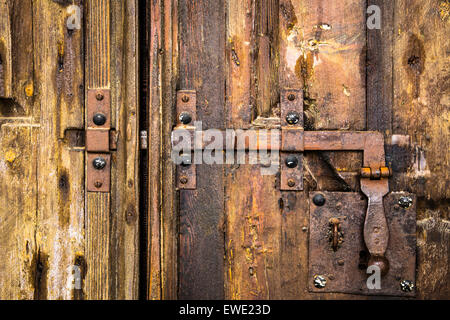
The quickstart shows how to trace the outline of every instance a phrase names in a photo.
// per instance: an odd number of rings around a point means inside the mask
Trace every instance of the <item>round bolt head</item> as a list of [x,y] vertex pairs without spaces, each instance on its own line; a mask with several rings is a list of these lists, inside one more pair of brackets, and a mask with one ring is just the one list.
[[327,281],[324,276],[320,275],[316,275],[314,278],[314,285],[315,287],[320,289],[325,288]]
[[182,101],[185,103],[189,102],[190,99],[188,95],[184,95],[182,98]]
[[93,120],[94,124],[100,126],[104,125],[106,123],[106,119],[107,120],[105,115],[101,113],[98,113],[94,115]]
[[300,119],[300,117],[298,113],[294,111],[290,111],[286,116],[286,122],[291,125],[294,125],[298,123]]
[[181,177],[180,179],[180,183],[183,184],[187,184],[188,180],[187,177]]
[[191,156],[187,154],[183,154],[180,156],[181,162],[181,166],[186,167],[190,166],[192,163]]
[[103,100],[104,99],[104,95],[101,93],[97,93],[96,95],[96,99],[99,101]]
[[413,282],[409,280],[402,280],[400,283],[400,287],[403,292],[412,292],[414,288],[415,287]]
[[96,181],[94,185],[96,188],[101,188],[103,184],[101,181]]
[[287,183],[290,188],[291,186],[291,188],[295,186],[296,183],[295,182],[293,179],[289,179]]
[[399,205],[403,208],[407,208],[411,207],[411,206],[413,202],[412,198],[410,197],[401,197],[398,202]]
[[313,198],[313,203],[317,206],[322,206],[324,205],[326,201],[325,197],[321,194],[316,194]]
[[105,168],[107,163],[105,159],[101,157],[98,157],[93,160],[93,167],[98,170],[101,170]]
[[179,117],[179,121],[183,124],[187,125],[188,124],[192,121],[192,117],[191,117],[190,113],[186,112],[182,112]]
[[295,156],[291,155],[286,158],[285,163],[288,168],[293,168],[297,167],[298,163],[298,158]]
[[294,101],[296,97],[294,93],[293,95],[292,93],[288,95],[288,100],[290,101]]

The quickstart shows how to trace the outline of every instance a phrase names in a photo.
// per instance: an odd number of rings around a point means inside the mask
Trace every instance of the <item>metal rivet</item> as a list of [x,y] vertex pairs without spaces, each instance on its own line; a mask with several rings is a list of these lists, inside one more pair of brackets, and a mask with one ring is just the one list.
[[321,194],[316,194],[313,198],[313,203],[317,206],[322,206],[324,205],[326,201],[324,196]]
[[98,157],[93,160],[93,167],[97,170],[101,170],[105,168],[107,163],[105,159],[101,157]]
[[294,93],[293,95],[292,93],[288,95],[288,100],[290,101],[294,101],[296,97]]
[[106,123],[106,119],[107,120],[105,115],[101,113],[98,113],[94,115],[93,120],[94,124],[100,126],[104,125]]
[[286,116],[286,122],[291,125],[294,125],[298,123],[300,119],[300,117],[298,113],[294,111],[290,111]]
[[291,186],[291,188],[295,186],[296,184],[294,180],[293,179],[289,179],[287,183],[290,188]]
[[186,177],[181,177],[180,179],[180,183],[183,184],[187,184],[188,180]]
[[303,228],[302,226],[302,231],[305,232],[309,229],[305,226]]
[[401,197],[398,202],[399,205],[403,208],[407,208],[411,207],[411,206],[413,202],[412,198],[410,197]]
[[315,287],[320,289],[325,288],[327,281],[322,275],[316,275],[314,278],[314,285]]
[[182,101],[185,103],[189,102],[190,99],[189,96],[185,95],[182,97]]
[[97,93],[96,98],[99,102],[100,101],[104,99],[104,95],[101,93]]
[[400,287],[403,292],[412,292],[414,288],[415,287],[413,282],[409,280],[402,280],[400,283]]
[[179,121],[184,124],[186,125],[188,124],[192,121],[192,117],[191,117],[190,113],[186,112],[182,112],[179,117]]
[[291,155],[286,158],[285,163],[288,168],[293,168],[297,167],[298,163],[298,158],[295,156]]
[[96,181],[94,185],[96,188],[101,188],[102,186],[103,185],[101,181]]

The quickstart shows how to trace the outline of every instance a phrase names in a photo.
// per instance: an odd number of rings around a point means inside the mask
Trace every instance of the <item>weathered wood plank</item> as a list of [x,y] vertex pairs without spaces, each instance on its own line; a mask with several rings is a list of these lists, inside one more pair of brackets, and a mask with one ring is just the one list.
[[0,267],[0,296],[1,300],[18,299],[32,299],[35,295],[36,271],[36,249],[35,234],[36,230],[37,184],[37,174],[36,170],[37,156],[37,129],[29,123],[3,124],[0,130],[0,186],[0,253],[2,260]]
[[450,41],[448,35],[450,8],[448,1],[407,1],[401,0],[395,2],[395,9],[393,63],[394,102],[393,127],[395,150],[394,158],[400,170],[394,177],[394,189],[415,192],[418,196],[418,269],[417,280],[418,296],[423,299],[432,299],[447,298],[450,291],[448,262],[450,249],[449,234],[448,200],[450,195],[449,180],[450,138],[449,115],[450,98],[449,85],[450,62],[448,56]]
[[[222,299],[224,295],[224,265],[223,212],[223,187],[222,166],[197,165],[197,190],[180,190],[180,258],[179,299]],[[223,129],[225,124],[224,104],[225,82],[225,8],[223,0],[215,1],[202,0],[193,2],[189,1],[179,3],[180,68],[178,89],[192,89],[197,91],[197,118],[203,122],[203,128]]]
[[44,299],[70,299],[79,293],[74,293],[74,269],[84,258],[84,154],[71,149],[67,140],[63,139],[65,129],[72,127],[82,127],[84,116],[82,110],[83,94],[79,92],[79,87],[83,82],[83,69],[79,66],[83,58],[81,51],[82,45],[81,31],[77,30],[72,34],[67,30],[66,20],[68,16],[65,5],[42,0],[33,2],[33,15],[34,65],[35,81],[38,94],[35,95],[34,116],[40,123],[39,137],[37,143],[39,145],[37,169],[38,181],[38,189],[36,245],[36,269],[35,298]]

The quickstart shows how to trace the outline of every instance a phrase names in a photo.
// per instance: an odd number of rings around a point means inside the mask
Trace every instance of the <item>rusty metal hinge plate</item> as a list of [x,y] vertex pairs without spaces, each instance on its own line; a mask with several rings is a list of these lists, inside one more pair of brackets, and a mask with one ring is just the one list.
[[[310,193],[309,276],[309,290],[313,292],[330,292],[370,295],[414,296],[416,249],[416,199],[414,195],[406,193],[391,193],[384,198],[384,204],[389,232],[389,241],[386,253],[386,257],[390,265],[388,273],[381,277],[380,289],[369,289],[367,283],[368,279],[374,272],[367,273],[369,254],[365,245],[363,234],[367,205],[367,200],[360,193],[320,192]],[[318,195],[323,197],[323,205],[313,198]],[[334,238],[337,245],[336,252],[333,247]],[[334,224],[338,222],[338,228],[334,230]]]
[[111,98],[109,89],[89,89],[87,93],[87,105],[86,112],[87,118],[86,141],[87,163],[87,191],[94,192],[110,192],[111,168],[111,157],[110,150],[114,150],[116,142],[116,138],[113,131],[111,131]]

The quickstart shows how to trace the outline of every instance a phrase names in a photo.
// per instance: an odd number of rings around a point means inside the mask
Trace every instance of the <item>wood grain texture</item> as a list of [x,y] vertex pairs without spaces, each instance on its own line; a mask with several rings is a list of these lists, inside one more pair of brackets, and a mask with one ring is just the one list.
[[450,63],[448,56],[450,41],[447,32],[450,22],[450,7],[448,1],[407,1],[399,0],[395,2],[393,64],[393,84],[394,100],[393,123],[393,162],[398,164],[397,173],[394,177],[393,188],[416,193],[419,197],[418,216],[418,264],[417,285],[419,298],[428,299],[448,298],[450,288],[448,263],[449,259],[449,218],[448,214],[449,184],[450,135],[449,118],[450,94],[449,77]]
[[[224,266],[223,213],[223,187],[222,166],[197,165],[197,190],[180,190],[180,242],[179,299],[222,299],[224,295]],[[202,120],[204,129],[210,128],[224,129],[225,121],[225,94],[225,8],[223,0],[211,1],[202,0],[193,2],[180,2],[178,7],[179,19],[179,64],[179,78],[178,89],[191,89],[197,91],[197,118]]]
[[[36,91],[33,109],[35,121],[39,121],[37,177],[38,175],[37,203],[36,258],[36,270],[35,299],[71,299],[73,295],[74,266],[84,255],[84,157],[82,152],[73,151],[63,138],[66,127],[83,127],[83,96],[78,87],[83,83],[83,70],[79,63],[83,60],[81,31],[70,35],[66,26],[67,13],[65,5],[47,1],[33,1],[33,24],[34,70]],[[47,19],[50,15],[54,19]]]

